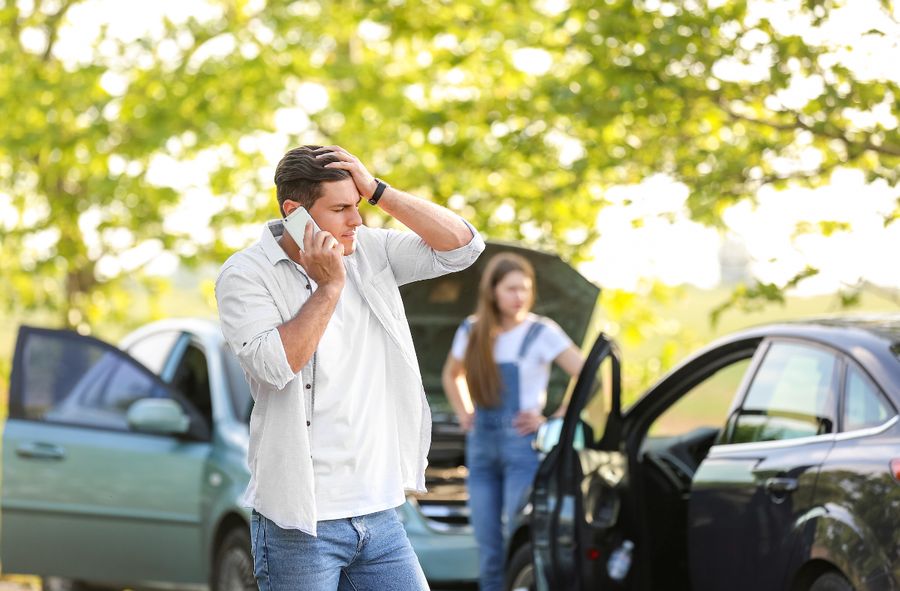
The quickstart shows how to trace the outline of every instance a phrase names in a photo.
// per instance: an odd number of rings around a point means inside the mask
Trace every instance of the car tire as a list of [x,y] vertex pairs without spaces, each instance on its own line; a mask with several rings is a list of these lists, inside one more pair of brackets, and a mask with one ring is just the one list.
[[509,562],[506,573],[506,591],[535,591],[534,571],[531,546],[530,542],[526,542],[517,549],[513,554]]
[[211,591],[257,591],[258,587],[253,572],[253,561],[248,530],[245,528],[233,529],[227,533],[216,550],[212,573]]
[[808,591],[854,591],[847,579],[835,572],[828,572],[817,578],[810,587]]

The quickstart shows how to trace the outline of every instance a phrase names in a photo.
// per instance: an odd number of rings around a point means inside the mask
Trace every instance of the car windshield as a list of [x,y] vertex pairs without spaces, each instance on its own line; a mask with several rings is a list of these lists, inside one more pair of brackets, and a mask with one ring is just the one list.
[[248,383],[236,357],[226,345],[222,345],[222,347],[226,378],[228,383],[229,396],[233,407],[234,415],[238,420],[248,423],[252,409],[253,403]]

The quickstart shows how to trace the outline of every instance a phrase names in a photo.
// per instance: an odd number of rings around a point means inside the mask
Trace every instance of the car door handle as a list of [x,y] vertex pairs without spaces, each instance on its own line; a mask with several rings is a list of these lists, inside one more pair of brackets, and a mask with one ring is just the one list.
[[771,493],[780,494],[785,494],[794,492],[798,487],[797,479],[784,477],[774,477],[766,480],[765,485],[767,491]]
[[16,454],[23,458],[34,459],[39,459],[62,460],[65,456],[65,449],[58,445],[41,442],[31,442],[19,445],[16,449]]

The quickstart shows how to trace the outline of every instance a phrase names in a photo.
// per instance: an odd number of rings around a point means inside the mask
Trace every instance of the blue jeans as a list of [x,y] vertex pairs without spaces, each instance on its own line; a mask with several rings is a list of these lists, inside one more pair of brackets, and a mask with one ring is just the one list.
[[317,525],[318,538],[297,530],[280,528],[258,512],[253,511],[251,523],[251,547],[254,560],[254,572],[260,591],[310,590],[315,591],[383,591],[387,589],[406,591],[427,591],[429,587],[423,572],[395,510],[391,509],[353,518],[320,521]]
[[468,434],[466,452],[469,473],[468,484],[471,519],[479,549],[480,591],[498,591],[503,589],[505,562],[505,550],[510,534],[509,528],[520,505],[526,491],[532,484],[539,463],[537,454],[531,447],[534,435],[520,436],[506,420],[503,424],[479,425],[477,418],[475,428]]

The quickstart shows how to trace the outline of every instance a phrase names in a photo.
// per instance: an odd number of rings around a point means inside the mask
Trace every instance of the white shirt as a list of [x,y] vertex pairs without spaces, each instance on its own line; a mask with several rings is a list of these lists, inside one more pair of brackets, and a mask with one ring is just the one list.
[[[307,419],[307,405],[316,391],[313,369],[318,367],[318,353],[297,375],[290,369],[277,327],[295,317],[312,292],[312,285],[301,267],[289,259],[277,241],[283,232],[282,220],[272,220],[265,225],[259,242],[231,256],[223,265],[216,283],[216,295],[224,338],[241,363],[255,402],[251,417],[248,456],[250,480],[242,501],[284,529],[298,529],[315,536],[318,518],[311,444]],[[424,472],[430,440],[431,418],[398,286],[460,270],[470,266],[484,249],[484,242],[472,227],[473,238],[467,245],[448,252],[434,251],[416,233],[358,227],[356,265],[348,265],[348,281],[353,281],[388,338],[386,375],[390,376],[396,422],[405,428],[397,431],[399,467],[404,489],[425,492]]]
[[[359,516],[400,506],[405,498],[398,454],[398,433],[395,409],[389,391],[386,354],[390,347],[387,335],[362,298],[353,281],[348,279],[320,342],[316,381],[317,390],[311,431],[316,503],[319,521]],[[348,266],[355,264],[355,256],[344,257]]]
[[[529,314],[524,321],[512,329],[499,334],[495,342],[493,350],[495,363],[519,362],[519,409],[524,410],[542,411],[547,402],[547,387],[553,360],[573,343],[559,325],[551,319],[533,314]],[[463,324],[457,329],[451,348],[452,356],[460,361],[464,359],[471,329]],[[539,322],[543,327],[528,348],[522,360],[518,360],[523,340],[530,327]]]

